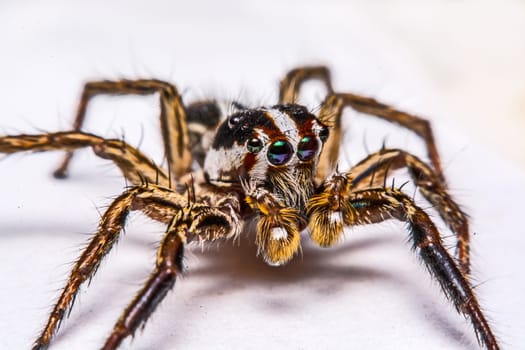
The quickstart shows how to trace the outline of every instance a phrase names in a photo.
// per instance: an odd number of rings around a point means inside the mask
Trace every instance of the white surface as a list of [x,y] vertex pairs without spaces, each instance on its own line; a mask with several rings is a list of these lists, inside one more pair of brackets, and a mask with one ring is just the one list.
[[[445,23],[455,23],[457,30],[449,40],[468,46],[471,41],[458,24],[463,23],[465,32],[482,21],[471,2],[436,7],[436,18],[410,1],[397,1],[398,7],[379,8],[359,2],[329,1],[322,5],[290,1],[276,7],[253,3],[203,2],[182,6],[160,1],[141,6],[128,1],[72,3],[58,0],[39,4],[32,2],[5,2],[0,8],[0,45],[3,54],[0,69],[0,133],[11,133],[62,130],[69,128],[82,83],[97,78],[154,77],[175,82],[187,100],[213,96],[269,105],[275,101],[277,82],[286,69],[305,63],[327,63],[332,69],[337,90],[363,93],[432,119],[452,192],[472,217],[473,229],[472,260],[478,296],[505,348],[518,349],[524,345],[525,312],[522,249],[525,243],[522,226],[524,172],[501,156],[507,151],[481,146],[463,121],[457,126],[453,119],[465,106],[457,107],[465,88],[457,88],[457,95],[444,94],[443,82],[462,87],[446,73],[457,73],[476,65],[477,61],[456,63],[443,48],[423,39],[413,42],[406,38],[420,37],[431,28],[451,28]],[[320,348],[393,349],[476,349],[475,337],[468,323],[458,316],[410,252],[402,225],[390,223],[367,230],[355,229],[348,233],[344,243],[333,249],[319,249],[304,239],[302,255],[285,267],[271,268],[255,257],[252,237],[241,241],[240,246],[229,243],[190,251],[185,260],[187,271],[141,333],[122,347],[135,349],[264,348],[316,349]],[[74,260],[97,225],[100,213],[126,185],[112,166],[83,151],[75,160],[68,181],[53,180],[50,175],[61,154],[16,155],[0,161],[1,198],[0,205],[0,306],[0,349],[28,348],[42,326]],[[118,316],[153,266],[155,248],[163,229],[133,214],[125,236],[104,263],[89,288],[83,288],[72,313],[53,342],[53,349],[90,349],[100,347]],[[97,99],[90,110],[88,129],[109,137],[125,136],[131,144],[140,144],[147,153],[159,155],[160,143],[156,126],[157,100],[153,98]],[[420,142],[395,127],[377,130],[380,124],[353,117],[345,155],[354,163],[365,153],[364,143],[373,151],[387,135],[388,145],[410,149],[422,154]],[[485,4],[480,8],[505,24],[514,23],[522,6],[509,1],[505,10]],[[323,92],[313,86],[310,100],[318,101]],[[494,123],[490,133],[506,134]],[[492,107],[490,98],[474,102]],[[399,18],[410,19],[399,27]],[[505,20],[506,11],[515,14]]]

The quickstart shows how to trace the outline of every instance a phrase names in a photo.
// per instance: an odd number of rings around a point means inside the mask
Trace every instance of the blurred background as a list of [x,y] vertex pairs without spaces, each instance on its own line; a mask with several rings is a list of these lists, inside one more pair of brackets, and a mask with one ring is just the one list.
[[[68,68],[70,80],[59,84],[70,93],[70,103],[75,103],[80,81],[100,77],[154,76],[165,79],[173,78],[184,87],[199,87],[209,94],[227,91],[224,98],[238,97],[239,92],[226,83],[234,80],[247,90],[263,69],[253,63],[262,61],[271,66],[288,67],[302,63],[319,62],[328,64],[336,70],[336,82],[339,86],[386,98],[392,103],[417,107],[416,96],[432,107],[423,107],[421,112],[432,111],[430,118],[438,118],[504,157],[525,167],[525,139],[521,136],[525,128],[525,4],[520,0],[494,1],[435,1],[422,3],[417,1],[328,1],[322,4],[314,1],[248,2],[223,1],[219,3],[198,1],[187,4],[156,1],[147,3],[123,1],[70,3],[55,0],[39,6],[29,1],[3,2],[1,7],[3,55],[2,80],[10,83],[2,85],[2,96],[25,94],[43,106],[54,104],[66,114],[66,98],[42,101],[36,97],[56,83],[51,77],[60,69]],[[271,94],[271,79],[265,79],[264,98]],[[349,79],[339,73],[353,69]],[[185,75],[197,66],[199,71]],[[229,76],[233,69],[238,75]],[[419,87],[431,92],[420,92]]]
[[[519,349],[525,342],[525,306],[522,296],[525,292],[521,246],[525,245],[522,224],[525,168],[525,1],[497,1],[242,1],[78,1],[52,0],[44,2],[3,0],[0,5],[0,134],[33,133],[69,129],[83,83],[90,80],[153,77],[175,83],[187,101],[203,98],[240,101],[249,105],[276,103],[278,81],[288,69],[305,64],[325,64],[331,67],[335,89],[367,95],[431,120],[452,194],[472,217],[474,285],[505,349]],[[282,348],[303,349],[336,348],[382,349],[387,348],[478,349],[472,329],[444,298],[408,248],[405,226],[389,223],[377,228],[351,230],[342,245],[332,250],[321,250],[304,239],[302,255],[281,269],[268,268],[255,256],[254,240],[208,248],[188,250],[188,272],[156,313],[142,334],[122,347],[132,349],[213,348]],[[0,274],[2,278],[0,328],[5,336],[0,338],[0,349],[28,348],[44,320],[83,244],[96,229],[101,213],[126,184],[114,167],[84,151],[78,153],[67,181],[53,180],[50,175],[61,154],[17,155],[0,160],[1,197],[0,204]],[[57,337],[53,349],[96,348],[151,269],[162,228],[134,214],[124,237],[90,286],[81,292],[75,309]],[[158,99],[154,97],[96,98],[90,107],[86,130],[108,137],[123,138],[162,163],[158,125]],[[387,146],[404,148],[424,158],[420,140],[404,130],[348,112],[343,162],[354,163],[386,141]],[[306,89],[304,102],[314,111],[324,96],[322,86],[312,83]],[[452,235],[439,222],[450,247]]]

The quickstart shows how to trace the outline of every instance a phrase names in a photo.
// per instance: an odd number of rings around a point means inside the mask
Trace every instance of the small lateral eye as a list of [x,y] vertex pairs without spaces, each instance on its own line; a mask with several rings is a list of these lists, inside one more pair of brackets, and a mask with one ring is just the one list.
[[314,136],[305,136],[299,141],[298,146],[297,155],[300,160],[302,161],[306,161],[311,159],[315,156],[317,151],[319,147],[319,144],[317,140]]
[[328,138],[329,136],[329,131],[328,127],[325,126],[321,128],[318,135],[319,135],[320,140],[324,143]]
[[270,163],[276,165],[282,165],[286,163],[291,157],[293,153],[293,149],[292,145],[288,142],[284,140],[278,140],[271,144],[268,150],[267,156]]
[[229,129],[233,129],[239,122],[241,119],[241,115],[237,114],[233,114],[235,115],[231,115],[228,119],[228,125]]
[[256,138],[251,138],[247,143],[247,148],[249,152],[253,153],[257,153],[261,151],[263,147],[262,141]]

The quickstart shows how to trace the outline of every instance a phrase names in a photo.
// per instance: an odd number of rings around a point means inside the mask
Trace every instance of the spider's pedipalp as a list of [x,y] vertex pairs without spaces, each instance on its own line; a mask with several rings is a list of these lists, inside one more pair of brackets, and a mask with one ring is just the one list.
[[257,214],[257,225],[256,244],[258,247],[258,253],[262,255],[264,259],[269,265],[276,266],[282,265],[289,261],[300,249],[300,233],[302,222],[299,210],[285,206],[281,203],[270,193],[266,189],[258,188],[247,194],[246,199],[247,203]]
[[333,245],[339,241],[342,235],[344,227],[352,223],[353,209],[348,203],[347,198],[351,189],[351,177],[346,173],[335,172],[321,185],[322,191],[312,196],[307,204],[307,214],[309,218],[309,222],[308,226],[312,240],[323,247],[328,247]]

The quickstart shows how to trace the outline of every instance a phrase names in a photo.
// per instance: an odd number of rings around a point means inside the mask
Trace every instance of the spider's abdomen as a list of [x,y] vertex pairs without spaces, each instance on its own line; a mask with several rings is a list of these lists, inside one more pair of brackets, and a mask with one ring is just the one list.
[[213,132],[221,120],[222,112],[216,101],[201,101],[188,105],[186,108],[186,117],[188,125],[188,133],[189,135],[193,159],[202,167],[204,163],[205,155],[211,141],[210,138],[213,137]]
[[231,115],[219,126],[212,144],[205,158],[204,167],[207,178],[212,184],[220,186],[251,182],[272,192],[287,206],[303,209],[307,200],[313,193],[315,172],[322,145],[328,134],[328,128],[303,106],[290,104],[253,109],[245,109]]

